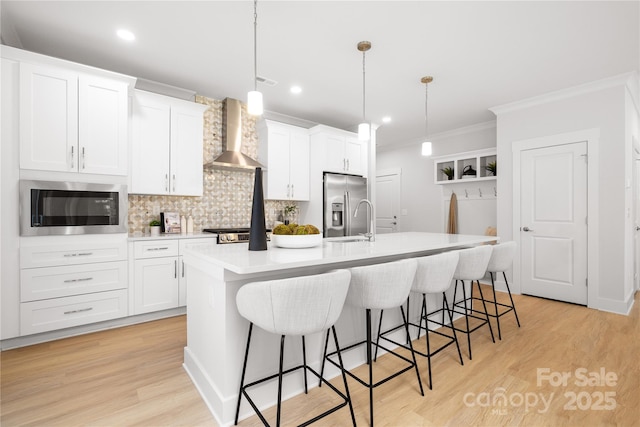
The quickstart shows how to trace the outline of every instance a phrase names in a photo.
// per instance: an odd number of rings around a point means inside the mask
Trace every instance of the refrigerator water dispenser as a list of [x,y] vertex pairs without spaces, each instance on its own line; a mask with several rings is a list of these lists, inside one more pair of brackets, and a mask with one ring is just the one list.
[[332,226],[335,227],[342,227],[343,225],[343,203],[332,203]]

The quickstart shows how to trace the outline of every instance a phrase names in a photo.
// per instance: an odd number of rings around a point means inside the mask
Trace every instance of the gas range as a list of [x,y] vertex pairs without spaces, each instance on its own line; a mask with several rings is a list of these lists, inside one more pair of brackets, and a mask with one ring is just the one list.
[[[209,233],[213,233],[217,234],[217,244],[240,243],[249,242],[250,230],[249,228],[212,228],[210,229],[203,229],[203,232]],[[267,240],[270,240],[271,230],[267,228]]]

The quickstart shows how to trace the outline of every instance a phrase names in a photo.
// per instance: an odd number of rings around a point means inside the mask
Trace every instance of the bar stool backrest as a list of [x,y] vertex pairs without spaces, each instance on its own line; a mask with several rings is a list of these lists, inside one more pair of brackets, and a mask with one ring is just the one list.
[[343,269],[322,274],[269,281],[249,283],[241,287],[236,296],[237,307],[241,315],[248,320],[266,331],[279,335],[305,335],[322,331],[332,326],[337,320],[341,313],[349,287],[351,275],[349,271]]
[[502,243],[493,246],[493,250],[487,269],[488,272],[503,272],[507,270],[511,267],[516,249],[516,241],[510,241]]
[[351,282],[347,299],[347,303],[353,306],[368,309],[385,309],[399,307],[407,299],[414,279],[417,266],[415,259],[407,259],[398,261],[375,265],[351,268]]
[[485,245],[458,251],[459,257],[458,265],[454,274],[454,279],[459,280],[478,280],[484,277],[492,251],[492,245]]
[[458,264],[459,256],[458,252],[447,252],[440,254],[416,258],[417,264],[417,269],[415,279],[411,290],[415,292],[426,294],[445,292],[451,285],[452,278]]

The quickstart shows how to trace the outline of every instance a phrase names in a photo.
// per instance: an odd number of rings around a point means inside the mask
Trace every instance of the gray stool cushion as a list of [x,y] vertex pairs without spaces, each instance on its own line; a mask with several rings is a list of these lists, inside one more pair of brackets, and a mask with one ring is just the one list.
[[350,273],[346,270],[337,270],[325,274],[297,277],[293,278],[251,283],[242,286],[238,292],[236,298],[237,307],[241,315],[248,320],[266,331],[280,335],[306,335],[325,330],[333,325],[337,320],[342,310],[348,290],[350,281]]

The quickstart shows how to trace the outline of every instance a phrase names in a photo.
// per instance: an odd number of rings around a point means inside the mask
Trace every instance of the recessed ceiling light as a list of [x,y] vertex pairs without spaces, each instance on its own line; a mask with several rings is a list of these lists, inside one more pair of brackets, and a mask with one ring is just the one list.
[[382,118],[382,122],[385,123],[390,123],[391,121],[391,117],[387,116],[386,116]]
[[131,41],[135,40],[135,36],[131,31],[124,29],[121,29],[117,30],[117,35],[122,39],[127,41]]
[[290,88],[290,92],[294,94],[300,94],[302,92],[302,88],[299,86],[293,86]]

